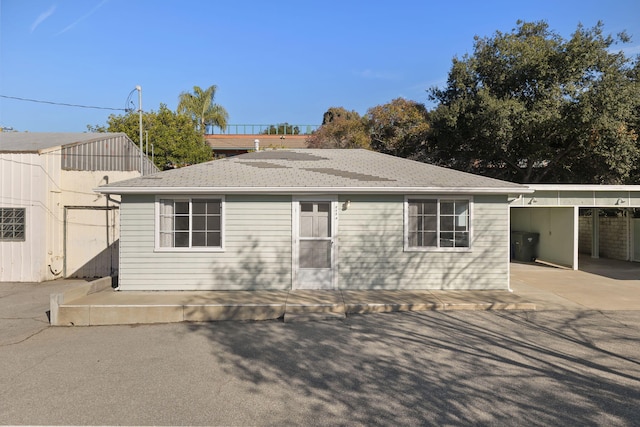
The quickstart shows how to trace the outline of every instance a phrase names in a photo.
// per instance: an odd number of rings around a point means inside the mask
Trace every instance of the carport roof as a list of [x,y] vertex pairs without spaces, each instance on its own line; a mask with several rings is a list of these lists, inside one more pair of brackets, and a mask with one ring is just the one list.
[[640,192],[640,185],[610,185],[588,184],[527,184],[527,186],[537,191],[636,191]]
[[516,194],[531,192],[526,186],[471,174],[410,160],[361,149],[292,149],[288,150],[265,150],[195,165],[102,186],[96,190],[103,193],[125,194],[196,193],[264,193],[294,194],[307,193],[395,193]]
[[529,184],[528,187],[534,192],[512,201],[511,205],[515,207],[562,207],[609,208],[640,208],[640,185],[605,185],[583,184]]

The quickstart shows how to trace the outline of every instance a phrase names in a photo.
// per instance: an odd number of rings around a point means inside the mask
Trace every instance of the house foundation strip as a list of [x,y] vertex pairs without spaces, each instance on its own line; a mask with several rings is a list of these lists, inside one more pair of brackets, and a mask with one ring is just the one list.
[[344,299],[340,290],[293,290],[289,292],[285,308],[284,319],[285,323],[290,322],[294,322],[318,320],[338,320],[346,318]]
[[283,317],[287,291],[107,291],[103,291],[64,302],[58,308],[57,325],[73,326],[139,324],[233,320],[264,320],[277,319]]
[[421,290],[344,290],[343,295],[347,314],[358,314],[379,313],[403,311],[416,311],[443,310],[444,304],[429,291]]
[[194,322],[229,320],[272,320],[282,318],[285,313],[285,305],[287,298],[287,291],[222,291],[195,293],[189,302],[183,305],[183,321]]
[[236,320],[269,320],[282,319],[286,322],[345,319],[348,315],[408,311],[455,310],[535,310],[537,306],[508,291],[483,291],[365,290],[219,291],[116,291],[105,288],[110,281],[104,280],[85,286],[84,294],[79,290],[63,295],[57,294],[51,296],[52,324],[74,326],[139,324]]
[[536,305],[523,299],[519,296],[507,291],[499,291],[485,290],[477,291],[471,290],[449,291],[434,291],[431,293],[442,302],[442,310],[521,310],[525,311],[536,310]]

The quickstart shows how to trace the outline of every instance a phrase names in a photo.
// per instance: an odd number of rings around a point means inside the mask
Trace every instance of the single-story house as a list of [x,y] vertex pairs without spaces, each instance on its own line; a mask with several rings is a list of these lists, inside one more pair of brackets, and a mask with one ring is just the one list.
[[123,133],[56,133],[0,132],[0,281],[38,282],[65,277],[100,277],[118,274],[118,243],[119,198],[97,194],[92,190],[98,185],[139,176],[141,165],[149,174],[159,171],[146,157],[142,158],[136,145]]
[[392,289],[509,289],[510,202],[532,191],[528,187],[365,150],[313,149],[259,151],[100,186],[97,191],[108,196],[121,195],[119,290]]

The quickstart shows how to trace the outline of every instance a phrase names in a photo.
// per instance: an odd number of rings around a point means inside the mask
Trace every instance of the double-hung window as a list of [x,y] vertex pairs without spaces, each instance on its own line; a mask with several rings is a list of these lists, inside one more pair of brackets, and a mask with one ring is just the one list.
[[470,249],[471,219],[470,211],[471,205],[470,199],[464,198],[407,198],[405,204],[405,250],[466,250]]
[[158,238],[157,245],[160,250],[172,248],[183,250],[193,249],[200,250],[221,250],[223,246],[223,198],[159,198],[158,203]]
[[25,241],[26,215],[26,208],[0,208],[0,241]]

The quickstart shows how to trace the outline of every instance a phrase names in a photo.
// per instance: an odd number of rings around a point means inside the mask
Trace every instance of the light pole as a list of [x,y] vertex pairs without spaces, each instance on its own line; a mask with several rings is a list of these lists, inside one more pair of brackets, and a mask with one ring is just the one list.
[[140,170],[141,176],[144,175],[143,170],[143,138],[142,115],[142,90],[140,85],[138,85],[134,88],[138,91],[138,101],[139,123],[139,130],[140,152]]

